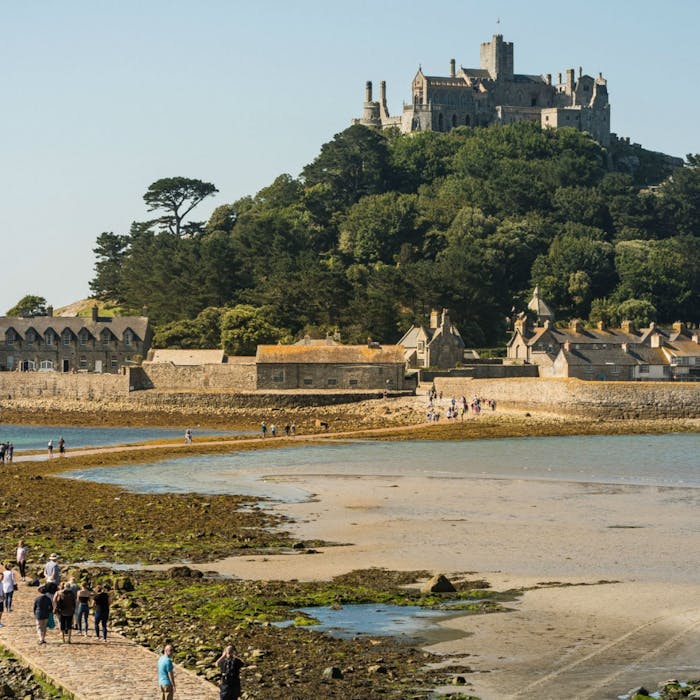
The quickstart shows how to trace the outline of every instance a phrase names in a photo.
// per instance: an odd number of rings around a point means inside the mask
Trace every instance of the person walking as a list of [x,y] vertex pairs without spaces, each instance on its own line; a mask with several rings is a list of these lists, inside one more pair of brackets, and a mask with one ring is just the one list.
[[47,444],[48,456],[50,459],[53,455],[53,441],[54,440],[50,439]]
[[59,616],[60,627],[63,643],[71,643],[73,620],[76,604],[76,598],[71,585],[63,583],[60,590],[55,594],[53,602],[54,604],[54,613]]
[[93,598],[95,635],[98,640],[100,639],[100,626],[102,629],[103,637],[103,641],[107,642],[107,623],[109,618],[110,600],[109,595],[99,584],[96,588],[96,592]]
[[16,561],[20,571],[21,580],[25,582],[26,574],[27,548],[24,544],[23,540],[19,540],[17,545],[16,556]]
[[49,557],[49,559],[44,568],[44,574],[46,581],[47,592],[53,594],[57,591],[60,580],[60,568],[58,564],[58,556],[56,553],[52,553]]
[[64,457],[65,453],[65,441],[63,437],[64,436],[60,436],[58,443],[59,451],[59,455]]
[[158,679],[161,692],[161,700],[173,700],[175,690],[174,667],[172,659],[174,651],[173,645],[169,643],[165,646],[163,655],[158,660]]
[[34,599],[33,609],[36,622],[36,626],[39,644],[46,644],[46,634],[48,626],[49,618],[52,613],[53,605],[51,598],[47,594],[45,586],[39,586],[38,591],[39,595]]
[[2,583],[5,600],[5,608],[6,612],[12,612],[12,605],[14,592],[17,588],[17,584],[15,572],[14,572],[10,563],[5,563],[5,570],[3,573]]
[[236,654],[236,651],[233,646],[229,645],[223,651],[216,664],[221,674],[220,681],[220,700],[238,700],[241,694],[240,673],[240,669],[246,665]]
[[87,588],[87,584],[84,580],[77,595],[78,605],[77,611],[78,621],[78,630],[81,635],[87,637],[88,633],[89,604],[93,593]]

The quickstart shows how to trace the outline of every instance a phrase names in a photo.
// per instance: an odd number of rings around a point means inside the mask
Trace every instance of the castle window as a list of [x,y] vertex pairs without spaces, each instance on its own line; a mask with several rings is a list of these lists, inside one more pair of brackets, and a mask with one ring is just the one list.
[[33,347],[35,336],[34,331],[30,329],[27,333],[26,336],[27,344],[29,348]]
[[111,358],[111,368],[114,369],[117,367],[118,363],[118,362],[117,358],[113,358],[115,357]]
[[438,130],[443,132],[444,128],[444,119],[442,113],[438,115]]
[[79,361],[79,365],[81,369],[86,369],[87,367],[87,358],[85,355],[81,355]]
[[465,124],[466,126],[470,126],[470,117],[471,116],[467,115],[465,117]]
[[457,119],[456,115],[453,115],[452,118],[452,126],[453,128],[457,126]]
[[47,346],[52,346],[54,343],[54,336],[53,331],[49,330],[48,330],[45,335],[45,342]]
[[531,100],[531,106],[536,106],[537,104],[537,99],[538,98],[534,97]]
[[313,384],[313,379],[310,377],[305,377],[304,376],[303,381],[304,386],[312,386]]
[[337,386],[337,379],[335,378],[328,378],[327,381],[327,386],[329,387],[333,387]]
[[133,334],[131,330],[126,330],[124,333],[124,344],[129,347],[132,343],[133,339]]
[[640,365],[639,370],[640,373],[647,373],[647,375],[650,371],[650,369],[649,365]]

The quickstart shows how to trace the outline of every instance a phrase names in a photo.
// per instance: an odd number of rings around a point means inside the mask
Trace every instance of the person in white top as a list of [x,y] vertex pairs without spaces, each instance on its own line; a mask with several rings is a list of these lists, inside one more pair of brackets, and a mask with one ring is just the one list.
[[5,601],[5,610],[10,613],[12,610],[13,595],[16,588],[16,577],[15,573],[12,569],[11,565],[8,562],[5,566],[5,570],[3,573],[2,585]]
[[20,571],[21,580],[24,581],[26,576],[27,548],[24,544],[23,540],[20,540],[17,545],[16,560],[19,567]]

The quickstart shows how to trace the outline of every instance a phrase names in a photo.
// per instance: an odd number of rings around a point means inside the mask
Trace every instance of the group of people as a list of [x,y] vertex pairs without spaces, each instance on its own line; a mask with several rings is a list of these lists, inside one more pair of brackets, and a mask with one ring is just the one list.
[[[445,416],[448,420],[460,418],[463,422],[465,415],[469,415],[470,408],[473,415],[477,416],[485,409],[496,410],[496,401],[492,399],[486,399],[474,396],[470,404],[464,395],[458,400],[453,397],[449,400]],[[440,418],[440,413],[436,405],[439,397],[440,402],[443,397],[442,392],[436,392],[433,388],[429,393],[429,401],[426,419],[430,422],[437,422]]]
[[[284,427],[284,432],[286,437],[292,436],[296,434],[296,424],[293,422],[289,423],[286,423]],[[262,421],[260,428],[262,437],[265,438],[268,432],[268,427],[266,422]],[[269,432],[272,437],[277,437],[277,427],[273,422],[269,427]]]
[[[89,629],[89,608],[93,606],[95,638],[107,642],[107,624],[109,617],[110,597],[108,592],[98,585],[93,592],[84,580],[80,586],[71,578],[66,582],[60,582],[60,568],[57,554],[52,552],[44,568],[45,583],[39,586],[33,607],[39,644],[46,644],[47,630],[55,627],[57,616],[63,642],[71,644],[72,631],[77,630],[81,636],[88,637]],[[18,547],[18,561],[20,556]],[[26,563],[26,550],[24,555]]]
[[0,443],[0,463],[4,464],[6,462],[12,462],[13,460],[14,447],[13,442],[6,442]]
[[[66,447],[66,443],[62,435],[58,441],[58,450],[60,455],[63,456],[65,453]],[[48,456],[49,458],[53,457],[54,451],[54,446],[53,439],[49,439],[47,446]]]

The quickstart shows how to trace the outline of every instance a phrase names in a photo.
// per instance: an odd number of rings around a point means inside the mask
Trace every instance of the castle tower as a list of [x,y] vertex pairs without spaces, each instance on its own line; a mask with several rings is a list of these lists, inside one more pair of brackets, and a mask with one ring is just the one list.
[[495,80],[501,80],[512,81],[514,73],[514,61],[513,42],[503,42],[503,35],[493,35],[491,42],[481,43],[480,59],[481,68],[487,70],[491,78]]
[[372,82],[367,80],[365,88],[365,100],[363,110],[363,116],[358,122],[364,126],[381,127],[380,110],[380,106],[378,102],[372,100]]

